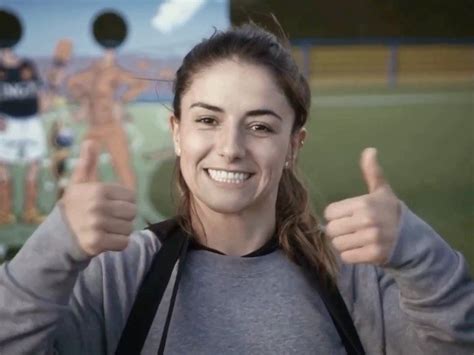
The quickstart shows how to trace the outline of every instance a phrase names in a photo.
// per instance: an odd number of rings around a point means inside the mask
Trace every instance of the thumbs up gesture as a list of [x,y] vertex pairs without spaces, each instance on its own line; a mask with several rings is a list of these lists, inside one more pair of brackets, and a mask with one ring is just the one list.
[[97,182],[98,159],[99,151],[94,141],[86,141],[82,144],[78,164],[73,172],[70,183],[65,192],[61,202],[68,224],[77,238],[80,247],[90,256],[95,256],[105,251],[117,251],[125,249],[128,244],[129,236],[133,229],[133,221],[136,215],[137,209],[135,201],[135,193],[129,189],[118,184]]
[[332,203],[325,210],[324,215],[328,222],[326,229],[326,233],[331,239],[332,244],[340,256],[343,262],[350,263],[364,263],[382,265],[388,261],[397,239],[400,216],[400,202],[385,179],[377,158],[377,152],[375,148],[367,148],[362,152],[360,164],[363,176],[368,188],[368,194]]

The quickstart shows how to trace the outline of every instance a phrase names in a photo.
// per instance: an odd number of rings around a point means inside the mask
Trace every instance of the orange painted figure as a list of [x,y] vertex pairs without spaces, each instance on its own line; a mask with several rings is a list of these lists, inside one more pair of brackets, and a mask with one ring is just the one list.
[[[132,166],[127,135],[123,123],[125,118],[124,111],[124,105],[133,99],[146,88],[147,82],[136,78],[132,73],[121,68],[116,62],[116,54],[115,49],[124,41],[127,31],[126,23],[121,16],[114,12],[105,12],[97,16],[93,24],[94,37],[105,50],[104,55],[87,69],[72,76],[68,82],[68,88],[72,97],[79,102],[82,113],[81,117],[87,121],[88,127],[84,140],[90,139],[95,141],[98,146],[108,152],[111,158],[112,164],[119,180],[122,184],[132,189],[136,189],[136,178]],[[124,93],[118,98],[116,97],[119,90]]]

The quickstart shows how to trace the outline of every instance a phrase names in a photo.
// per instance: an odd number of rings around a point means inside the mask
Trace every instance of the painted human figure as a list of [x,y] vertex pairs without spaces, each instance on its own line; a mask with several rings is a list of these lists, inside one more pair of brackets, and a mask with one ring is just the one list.
[[[51,101],[51,92],[41,81],[36,66],[31,60],[20,58],[14,53],[13,48],[21,39],[22,31],[21,22],[15,14],[4,10],[0,10],[0,225],[15,223],[17,219],[13,211],[12,181],[11,168],[14,164],[26,164],[23,213],[22,222],[36,224],[41,222],[43,218],[37,206],[38,187],[37,185],[41,159],[47,154],[47,145],[43,126],[39,115],[41,111],[45,110]],[[59,73],[64,62],[59,59],[51,71],[51,77],[53,81],[60,77]]]
[[[84,140],[89,139],[95,141],[101,150],[105,149],[109,154],[115,171],[120,182],[131,189],[136,189],[136,178],[132,166],[127,135],[123,123],[125,117],[123,106],[137,96],[148,85],[144,81],[137,79],[132,73],[121,68],[116,62],[116,48],[125,40],[127,29],[124,19],[118,14],[114,12],[105,12],[98,15],[94,21],[93,26],[94,37],[105,50],[104,55],[85,70],[70,77],[67,85],[72,98],[78,101],[84,113],[82,118],[87,120],[88,128]],[[117,91],[124,93],[117,99]]]

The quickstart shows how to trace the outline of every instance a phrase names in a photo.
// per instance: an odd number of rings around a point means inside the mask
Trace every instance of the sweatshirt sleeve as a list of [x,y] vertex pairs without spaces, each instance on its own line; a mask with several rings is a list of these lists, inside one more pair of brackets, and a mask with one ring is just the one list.
[[[415,348],[422,349],[422,353],[439,354],[474,354],[474,283],[469,273],[468,267],[462,255],[450,247],[432,228],[414,214],[402,202],[402,210],[398,241],[387,264],[379,272],[379,284],[381,289],[387,345],[398,343],[404,339],[392,339],[392,333],[399,333],[405,328],[416,333],[417,343]],[[398,314],[400,309],[404,315]]]
[[46,354],[53,353],[54,334],[59,320],[63,318],[69,311],[68,305],[75,283],[80,272],[89,265],[90,259],[80,248],[74,236],[65,222],[60,207],[56,206],[52,212],[33,234],[14,258],[0,267],[0,354]]
[[138,231],[131,234],[129,243],[126,249],[120,252],[105,252],[96,257],[91,258],[81,250],[62,213],[61,207],[57,206],[27,241],[14,259],[0,267],[0,354],[65,354],[69,355],[98,354],[113,354],[138,288],[160,244],[154,234],[148,231]]

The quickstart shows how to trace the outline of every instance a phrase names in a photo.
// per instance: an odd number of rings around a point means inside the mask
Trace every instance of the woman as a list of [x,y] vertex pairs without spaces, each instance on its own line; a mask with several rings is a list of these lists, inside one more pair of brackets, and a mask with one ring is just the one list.
[[[186,57],[177,73],[175,85],[174,113],[170,120],[176,154],[180,207],[176,220],[182,232],[192,234],[191,246],[181,267],[178,289],[170,282],[144,344],[143,354],[155,353],[166,339],[165,354],[296,353],[343,354],[345,348],[320,292],[337,285],[349,310],[366,354],[472,353],[474,341],[474,286],[462,256],[448,247],[437,234],[399,201],[384,178],[373,148],[362,153],[361,168],[370,193],[328,205],[324,214],[328,221],[324,234],[310,209],[307,193],[294,174],[297,155],[306,135],[304,128],[310,104],[310,93],[287,48],[272,35],[254,26],[249,25],[215,35],[194,47]],[[82,147],[79,164],[61,202],[13,260],[2,267],[0,277],[0,353],[46,353],[89,354],[114,353],[141,283],[162,244],[156,235],[146,230],[130,235],[136,210],[133,192],[121,186],[96,182],[97,149],[90,141]],[[170,320],[166,320],[173,298],[175,302]],[[309,280],[313,275],[320,281],[318,288]],[[157,232],[166,240],[167,231],[163,228]]]

